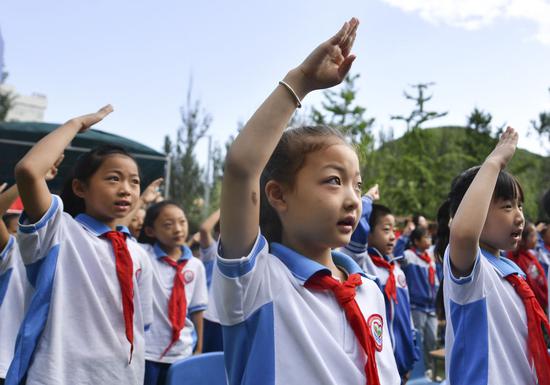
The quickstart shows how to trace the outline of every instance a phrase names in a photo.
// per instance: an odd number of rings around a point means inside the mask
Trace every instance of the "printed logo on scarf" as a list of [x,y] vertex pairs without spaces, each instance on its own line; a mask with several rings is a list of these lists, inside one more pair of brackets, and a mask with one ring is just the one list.
[[367,326],[371,334],[374,338],[376,351],[382,352],[383,342],[383,321],[382,317],[378,314],[374,314],[369,317],[367,322]]
[[188,271],[184,271],[183,274],[184,281],[187,285],[188,284],[193,281],[194,277],[194,272],[190,270],[186,270]]

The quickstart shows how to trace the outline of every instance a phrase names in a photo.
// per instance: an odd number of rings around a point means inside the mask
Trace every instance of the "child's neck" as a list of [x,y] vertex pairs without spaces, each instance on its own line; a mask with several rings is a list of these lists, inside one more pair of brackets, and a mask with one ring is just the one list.
[[167,254],[168,258],[169,258],[174,261],[178,261],[181,257],[183,253],[182,250],[181,246],[177,245],[173,246],[169,246],[162,244],[160,242],[158,243],[161,249]]
[[480,248],[481,248],[487,251],[496,257],[500,257],[500,249],[494,247],[482,241],[479,242]]
[[346,274],[336,266],[332,258],[331,248],[317,247],[310,245],[306,245],[291,238],[283,235],[282,244],[288,247],[302,255],[328,268],[333,276],[337,278],[341,281],[345,281],[347,278]]
[[117,223],[121,220],[117,218],[105,218],[100,216],[95,213],[94,213],[87,210],[86,209],[85,214],[91,217],[104,224],[112,230],[116,230],[119,223]]

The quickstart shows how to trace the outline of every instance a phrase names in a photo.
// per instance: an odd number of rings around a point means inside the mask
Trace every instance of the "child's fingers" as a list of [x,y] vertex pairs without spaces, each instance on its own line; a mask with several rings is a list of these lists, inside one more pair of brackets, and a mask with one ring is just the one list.
[[350,71],[352,64],[356,57],[355,55],[349,55],[344,58],[344,60],[340,65],[338,69],[339,76],[340,76],[342,80],[347,74]]
[[102,118],[106,116],[112,112],[114,111],[114,110],[111,104],[109,104],[105,106],[98,110],[98,115],[99,113],[102,117]]
[[346,21],[339,31],[331,38],[329,40],[330,43],[334,45],[339,45],[340,43],[346,35],[349,28],[349,23]]

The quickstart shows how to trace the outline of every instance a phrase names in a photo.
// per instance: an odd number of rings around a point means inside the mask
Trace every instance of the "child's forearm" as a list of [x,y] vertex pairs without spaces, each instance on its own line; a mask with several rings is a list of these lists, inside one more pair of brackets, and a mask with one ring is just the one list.
[[46,136],[37,143],[32,148],[17,164],[15,170],[16,178],[18,182],[23,179],[43,180],[44,176],[55,163],[59,156],[75,137],[81,128],[81,124],[73,119],[67,122]]
[[17,187],[18,186],[14,184],[0,195],[0,216],[4,215],[12,204],[15,201],[19,194]]
[[201,225],[199,230],[200,234],[200,247],[204,249],[208,248],[213,242],[212,233],[213,228],[218,221],[220,216],[220,210],[218,209],[211,214]]
[[489,157],[483,164],[466,192],[452,221],[450,229],[450,248],[452,264],[458,273],[465,274],[470,272],[475,260],[481,233],[485,223],[491,202],[495,185],[501,168],[500,164]]
[[[276,146],[281,136],[297,106],[292,94],[283,85],[278,85],[270,95],[262,104],[246,124],[229,149],[223,175],[234,175],[259,176]],[[304,98],[308,92],[305,79],[299,70],[290,71],[283,80],[292,87],[300,99]]]
[[203,317],[204,311],[199,311],[191,314],[191,319],[194,325],[197,336],[197,341],[196,346],[194,352],[194,354],[198,354],[202,353],[203,347]]

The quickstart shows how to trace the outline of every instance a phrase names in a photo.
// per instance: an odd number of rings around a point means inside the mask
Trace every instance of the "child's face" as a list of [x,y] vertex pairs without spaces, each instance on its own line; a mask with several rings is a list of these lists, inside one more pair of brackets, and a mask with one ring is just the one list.
[[529,232],[526,238],[526,239],[521,241],[521,246],[522,246],[526,249],[530,250],[535,248],[537,243],[537,235],[535,227],[532,225],[528,225],[528,226],[525,231]]
[[516,200],[504,199],[493,199],[490,205],[487,217],[481,234],[480,241],[484,244],[496,250],[504,250],[509,251],[517,248],[521,239],[521,235],[523,230],[524,222],[522,203]]
[[379,218],[377,222],[374,227],[369,234],[368,238],[368,242],[369,246],[374,247],[384,255],[391,255],[393,251],[395,244],[395,236],[394,232],[395,220],[394,215],[389,214]]
[[283,228],[283,241],[290,240],[293,244],[301,247],[305,250],[309,249],[321,250],[343,246],[349,243],[351,235],[356,227],[361,214],[361,179],[358,159],[356,153],[347,145],[339,141],[332,145],[307,155],[303,166],[297,173],[293,189],[283,188],[282,197],[276,208],[280,216]]
[[421,251],[427,250],[431,245],[431,238],[429,235],[425,235],[420,238],[420,239],[415,241],[414,244],[417,249]]
[[544,233],[542,237],[543,242],[547,245],[550,245],[550,225],[547,225],[546,227],[546,231]]
[[160,244],[169,248],[178,247],[184,245],[188,235],[188,223],[183,210],[172,204],[164,206],[154,222],[152,227],[147,227],[146,230],[147,235],[156,239]]
[[86,184],[76,180],[73,181],[73,189],[76,195],[84,199],[86,207],[86,213],[104,222],[109,222],[115,219],[123,218],[129,214],[139,198],[140,190],[140,182],[138,169],[134,160],[126,156],[120,155],[111,155],[106,157],[101,165],[96,172],[92,175]]
[[131,220],[130,224],[129,225],[129,229],[132,234],[135,238],[138,238],[141,231],[146,213],[144,209],[139,209]]

